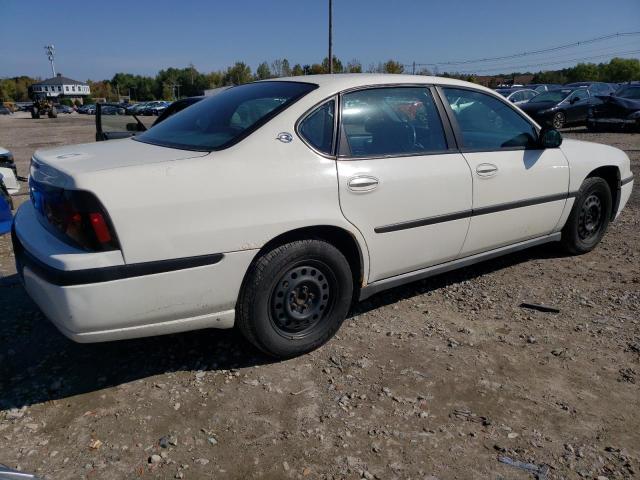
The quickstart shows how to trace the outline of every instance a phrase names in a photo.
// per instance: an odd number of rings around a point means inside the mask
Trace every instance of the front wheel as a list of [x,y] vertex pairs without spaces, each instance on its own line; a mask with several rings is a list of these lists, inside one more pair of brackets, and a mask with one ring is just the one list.
[[589,252],[600,242],[606,231],[611,217],[612,203],[612,195],[608,184],[604,179],[597,177],[592,177],[585,180],[579,191],[568,219],[562,231],[561,241],[566,250],[573,254],[580,254]]
[[309,239],[296,241],[277,247],[258,258],[245,280],[238,302],[236,320],[238,328],[249,341],[265,353],[278,358],[289,358],[312,351],[327,342],[337,331],[347,315],[353,297],[353,276],[348,262],[342,253],[332,245],[322,240]]
[[564,126],[566,121],[565,114],[562,112],[559,112],[555,113],[552,120],[552,124],[555,129],[560,129]]

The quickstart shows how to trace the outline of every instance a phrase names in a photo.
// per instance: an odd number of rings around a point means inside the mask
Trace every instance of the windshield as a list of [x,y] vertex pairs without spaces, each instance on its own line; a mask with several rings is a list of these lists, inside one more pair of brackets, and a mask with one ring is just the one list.
[[550,102],[558,103],[565,99],[572,93],[573,89],[561,89],[557,90],[552,90],[538,94],[529,101],[529,103]]
[[206,99],[174,115],[141,135],[136,136],[135,140],[162,146],[188,150],[205,151],[222,150],[241,140],[300,98],[316,88],[315,84],[299,82],[272,81],[246,84],[231,88],[219,94]]
[[623,87],[617,91],[615,96],[616,96],[624,98],[640,100],[640,87]]

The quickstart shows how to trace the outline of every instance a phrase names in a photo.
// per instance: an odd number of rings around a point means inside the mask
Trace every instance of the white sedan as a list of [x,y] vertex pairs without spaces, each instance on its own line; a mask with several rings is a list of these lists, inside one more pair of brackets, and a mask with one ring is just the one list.
[[607,146],[562,138],[556,130],[543,130],[516,106],[487,88],[456,80],[423,76],[347,74],[270,80],[235,87],[193,105],[137,137],[37,151],[32,158],[30,188],[32,201],[18,209],[13,234],[17,265],[29,295],[64,334],[78,342],[94,342],[162,334],[210,327],[229,328],[236,325],[254,345],[271,355],[289,358],[322,345],[338,330],[354,300],[363,299],[379,291],[545,242],[559,242],[572,254],[593,250],[628,201],[634,181],[628,156],[620,150]]

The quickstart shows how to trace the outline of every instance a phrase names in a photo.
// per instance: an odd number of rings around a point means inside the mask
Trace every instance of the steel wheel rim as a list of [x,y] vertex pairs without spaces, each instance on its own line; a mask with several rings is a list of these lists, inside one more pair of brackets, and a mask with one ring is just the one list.
[[306,337],[318,328],[331,312],[335,298],[335,288],[336,282],[334,274],[328,266],[321,262],[315,261],[304,261],[286,270],[274,285],[270,297],[270,318],[273,326],[279,334],[291,338],[299,338]]
[[589,240],[596,237],[601,228],[604,219],[603,214],[602,202],[599,196],[595,194],[591,194],[583,202],[580,212],[578,224],[578,233],[581,240]]

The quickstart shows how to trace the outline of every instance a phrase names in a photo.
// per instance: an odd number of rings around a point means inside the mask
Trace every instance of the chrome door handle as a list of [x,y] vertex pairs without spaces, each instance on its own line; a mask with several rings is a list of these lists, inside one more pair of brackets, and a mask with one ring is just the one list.
[[379,181],[376,177],[364,175],[358,175],[350,178],[347,183],[349,190],[356,192],[366,192],[374,190],[379,185]]
[[486,163],[481,163],[483,164],[479,164],[476,168],[476,172],[478,176],[485,177],[489,177],[493,176],[497,173],[498,169],[497,165]]

